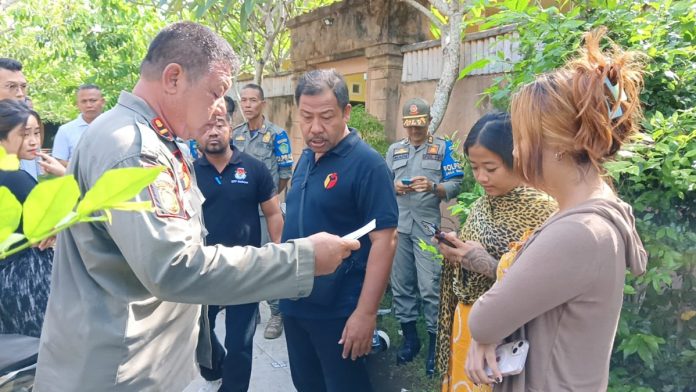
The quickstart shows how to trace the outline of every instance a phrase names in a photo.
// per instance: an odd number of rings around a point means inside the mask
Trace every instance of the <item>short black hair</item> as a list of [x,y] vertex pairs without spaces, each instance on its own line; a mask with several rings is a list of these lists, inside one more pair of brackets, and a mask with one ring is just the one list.
[[0,100],[0,140],[7,140],[9,133],[19,125],[26,125],[27,120],[31,113],[27,105],[17,100],[11,99]]
[[300,77],[295,92],[295,102],[299,105],[299,100],[302,95],[314,96],[320,94],[327,89],[331,89],[337,100],[339,108],[342,110],[349,104],[349,97],[347,85],[343,76],[334,69],[319,69],[306,72]]
[[5,69],[10,71],[17,72],[22,71],[23,68],[22,63],[14,59],[10,58],[0,58],[0,69]]
[[260,95],[260,99],[263,100],[265,100],[265,96],[263,88],[259,85],[254,83],[247,83],[242,89],[242,90],[249,89],[253,89],[258,91]]
[[141,76],[151,80],[159,78],[162,72],[168,64],[176,63],[186,70],[189,80],[193,81],[205,75],[213,64],[221,62],[230,66],[232,73],[236,73],[238,66],[238,59],[230,44],[207,27],[193,22],[179,22],[170,25],[161,30],[150,44],[146,55],[140,67]]
[[234,111],[235,111],[236,107],[234,100],[230,97],[226,95],[225,94],[224,98],[226,105],[226,118],[228,123],[231,123]]
[[101,88],[98,85],[94,84],[82,84],[77,88],[77,92],[84,90],[95,89],[101,92]]
[[513,142],[511,121],[509,113],[499,112],[491,112],[481,117],[473,126],[469,132],[463,146],[464,153],[468,156],[470,148],[476,145],[480,145],[499,156],[507,168],[513,169]]

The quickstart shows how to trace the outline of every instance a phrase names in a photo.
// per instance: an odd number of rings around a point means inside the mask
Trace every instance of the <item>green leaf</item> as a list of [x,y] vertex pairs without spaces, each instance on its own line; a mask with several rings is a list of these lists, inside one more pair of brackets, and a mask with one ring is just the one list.
[[207,2],[203,5],[198,7],[198,8],[195,15],[197,19],[201,18],[212,6],[217,0],[207,0]]
[[114,206],[130,200],[140,193],[142,189],[152,183],[162,171],[163,167],[153,167],[151,168],[126,168],[114,169],[107,171],[98,179],[94,185],[85,195],[83,199],[78,205],[77,212],[80,217],[85,217],[99,210],[114,208]]
[[23,224],[24,233],[30,241],[40,240],[56,226],[65,216],[71,212],[80,195],[79,189],[74,177],[69,175],[41,182],[31,191],[23,205],[23,215],[24,219]]
[[23,234],[16,233],[12,233],[0,243],[0,254],[6,251],[13,245],[26,238]]
[[651,368],[655,367],[654,366],[653,360],[653,356],[652,354],[647,347],[643,345],[639,345],[637,348],[637,352],[642,361]]
[[525,11],[529,4],[529,0],[517,0],[515,1],[514,2],[514,7],[512,7],[513,10],[521,12]]
[[126,202],[118,203],[114,204],[111,208],[116,210],[127,211],[153,211],[154,209],[151,201],[144,201],[142,202]]
[[240,17],[240,26],[242,30],[247,30],[247,26],[248,20],[252,13],[256,2],[256,0],[244,0]]
[[0,241],[4,241],[17,230],[21,220],[22,208],[21,204],[10,190],[4,186],[0,186]]
[[474,71],[485,67],[485,66],[491,62],[491,60],[487,58],[483,58],[485,59],[480,59],[470,64],[461,70],[459,74],[458,79],[460,80],[464,78],[469,74]]

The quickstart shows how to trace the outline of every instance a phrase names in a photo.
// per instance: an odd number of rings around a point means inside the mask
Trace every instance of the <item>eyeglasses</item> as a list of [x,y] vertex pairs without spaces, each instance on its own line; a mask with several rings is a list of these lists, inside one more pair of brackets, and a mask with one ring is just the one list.
[[14,92],[21,90],[21,91],[26,92],[28,84],[24,83],[20,84],[16,83],[8,83],[3,86],[6,90],[12,91],[16,91]]

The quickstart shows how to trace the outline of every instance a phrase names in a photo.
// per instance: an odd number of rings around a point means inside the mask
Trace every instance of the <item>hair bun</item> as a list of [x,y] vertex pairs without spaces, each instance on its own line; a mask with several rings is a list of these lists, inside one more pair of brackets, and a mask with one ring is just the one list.
[[579,127],[575,138],[575,153],[586,156],[589,160],[598,165],[615,154],[626,140],[637,130],[642,114],[639,98],[640,90],[642,86],[642,67],[639,60],[641,56],[635,52],[625,52],[612,43],[609,50],[602,51],[600,44],[606,33],[607,29],[603,27],[584,34],[584,46],[578,58],[569,62],[565,68],[572,73],[573,96],[578,112]]

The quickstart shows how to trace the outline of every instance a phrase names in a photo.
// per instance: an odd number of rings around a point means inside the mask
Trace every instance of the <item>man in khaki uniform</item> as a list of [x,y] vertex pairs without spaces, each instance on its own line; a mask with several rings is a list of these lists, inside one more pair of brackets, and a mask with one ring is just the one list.
[[[263,114],[266,106],[265,94],[262,87],[257,84],[249,83],[244,86],[240,93],[240,107],[247,121],[233,129],[232,144],[241,151],[251,155],[265,164],[273,178],[276,194],[280,195],[286,187],[288,181],[291,177],[293,162],[289,139],[286,131],[277,125],[267,120]],[[268,304],[271,311],[271,317],[267,324],[264,334],[265,339],[276,339],[282,334],[283,328],[282,316],[280,312],[278,300],[268,300]],[[261,227],[261,243],[265,244],[271,241],[268,228],[262,211],[259,207]]]
[[77,225],[60,234],[53,268],[51,292],[43,329],[34,391],[182,391],[197,374],[196,349],[200,337],[198,362],[210,366],[210,339],[201,304],[242,304],[270,298],[301,297],[310,294],[314,275],[330,273],[359,243],[324,233],[279,245],[270,244],[262,248],[204,246],[205,231],[202,219],[202,197],[189,163],[183,157],[176,137],[186,140],[198,137],[200,130],[224,114],[224,93],[230,86],[237,59],[229,44],[207,28],[191,22],[181,22],[165,28],[154,39],[141,66],[141,74],[132,94],[123,91],[115,108],[102,115],[91,124],[68,167],[85,193],[106,170],[124,167],[165,166],[165,171],[135,200],[152,202],[154,212],[114,212],[111,224],[99,222]]
[[394,185],[399,208],[398,236],[399,240],[391,276],[395,314],[401,325],[404,339],[397,353],[397,363],[410,362],[420,351],[420,342],[415,325],[419,314],[419,302],[422,302],[429,342],[425,368],[428,375],[434,375],[435,354],[441,266],[430,254],[419,246],[421,240],[429,242],[431,236],[423,230],[422,222],[426,221],[439,226],[441,221],[440,203],[444,200],[449,200],[457,196],[461,186],[463,174],[459,163],[455,158],[451,141],[428,134],[430,108],[427,102],[420,98],[414,98],[407,101],[403,108],[403,125],[409,137],[390,145],[386,157],[387,163],[394,175]]

